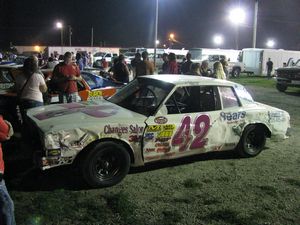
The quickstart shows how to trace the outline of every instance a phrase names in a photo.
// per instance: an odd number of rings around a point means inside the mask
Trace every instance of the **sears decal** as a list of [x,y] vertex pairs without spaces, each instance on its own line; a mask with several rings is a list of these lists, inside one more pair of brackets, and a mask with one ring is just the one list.
[[227,121],[230,122],[239,120],[245,118],[246,114],[246,112],[244,111],[240,112],[228,113],[221,112],[220,115],[223,121]]
[[168,122],[168,119],[166,117],[162,116],[159,116],[155,118],[154,121],[155,123],[160,124],[164,124]]

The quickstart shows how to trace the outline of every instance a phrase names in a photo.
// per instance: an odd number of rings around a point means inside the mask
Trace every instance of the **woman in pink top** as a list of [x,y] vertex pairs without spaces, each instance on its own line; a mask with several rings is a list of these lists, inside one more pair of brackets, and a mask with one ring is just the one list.
[[168,57],[169,59],[169,74],[178,74],[178,66],[176,61],[176,57],[175,53],[169,53]]

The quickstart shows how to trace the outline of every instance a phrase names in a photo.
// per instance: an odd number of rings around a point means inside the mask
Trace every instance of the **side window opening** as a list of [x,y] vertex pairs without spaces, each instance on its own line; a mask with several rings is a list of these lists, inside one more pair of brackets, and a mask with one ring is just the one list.
[[223,108],[239,107],[240,105],[240,103],[232,87],[219,87],[221,97],[222,101]]
[[221,109],[220,99],[219,97],[217,88],[213,86],[191,86],[189,87],[179,87],[166,102],[165,105],[168,110],[168,114],[194,113],[199,112],[205,112],[219,110]]

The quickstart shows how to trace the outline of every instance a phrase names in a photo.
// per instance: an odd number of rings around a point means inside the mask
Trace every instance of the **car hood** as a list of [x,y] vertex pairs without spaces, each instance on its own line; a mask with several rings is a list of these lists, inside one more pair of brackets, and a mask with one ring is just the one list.
[[64,130],[67,130],[76,128],[93,126],[97,125],[123,123],[121,124],[131,123],[134,121],[144,122],[147,118],[146,116],[131,111],[112,103],[105,100],[99,100],[97,101],[84,102],[76,103],[58,104],[39,107],[28,110],[27,114],[34,122],[38,128],[44,132]]

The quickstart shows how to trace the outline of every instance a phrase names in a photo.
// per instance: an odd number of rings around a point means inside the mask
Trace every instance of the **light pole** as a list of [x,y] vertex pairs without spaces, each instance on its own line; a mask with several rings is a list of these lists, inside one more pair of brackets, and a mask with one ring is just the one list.
[[229,13],[229,20],[234,24],[235,28],[235,35],[236,33],[235,42],[236,48],[238,51],[239,45],[238,46],[239,39],[239,25],[245,22],[246,15],[244,10],[241,8],[233,8]]
[[254,14],[253,29],[253,38],[252,42],[253,40],[252,47],[255,48],[256,48],[256,44],[257,28],[257,23],[258,7],[258,0],[255,0],[255,9]]
[[63,24],[61,22],[57,22],[56,24],[56,28],[59,29],[60,29],[61,33],[61,46],[63,46]]
[[158,34],[157,36],[158,30],[158,0],[156,0],[155,11],[155,32],[154,37],[155,35],[154,40],[154,65],[156,69],[156,61],[157,45],[157,38]]
[[72,44],[72,28],[69,24],[68,26],[69,34],[69,46],[73,45]]

